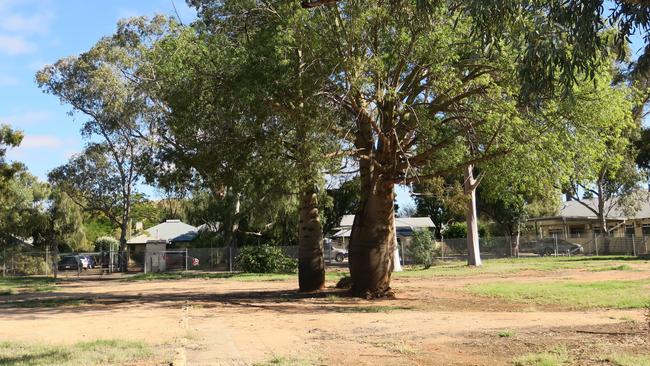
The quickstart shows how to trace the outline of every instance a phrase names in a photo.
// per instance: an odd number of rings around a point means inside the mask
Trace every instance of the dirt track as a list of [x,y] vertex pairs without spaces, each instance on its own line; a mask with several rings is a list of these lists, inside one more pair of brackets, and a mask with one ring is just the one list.
[[[369,301],[343,297],[343,292],[330,288],[319,294],[304,295],[296,293],[294,281],[247,282],[201,279],[145,282],[99,281],[66,282],[54,293],[37,295],[83,300],[83,305],[51,308],[0,308],[0,340],[51,342],[71,342],[102,338],[119,338],[145,341],[170,351],[178,365],[184,358],[188,365],[246,365],[279,357],[308,361],[315,364],[344,365],[507,365],[515,356],[532,351],[542,351],[559,344],[566,345],[579,355],[584,351],[584,365],[598,365],[587,359],[592,352],[607,352],[648,347],[648,339],[635,334],[643,334],[644,310],[603,310],[573,311],[557,307],[525,305],[467,294],[461,290],[467,284],[495,281],[494,276],[422,279],[410,278],[395,279],[392,284],[397,291],[398,300]],[[559,278],[579,278],[593,280],[650,278],[650,271],[624,272],[588,272],[576,270],[565,270],[560,272],[532,272],[517,276],[520,281],[548,281]],[[3,296],[2,301],[15,301],[35,295]],[[514,336],[506,338],[497,336],[503,330],[510,330]],[[583,333],[577,331],[616,333],[615,335]]]

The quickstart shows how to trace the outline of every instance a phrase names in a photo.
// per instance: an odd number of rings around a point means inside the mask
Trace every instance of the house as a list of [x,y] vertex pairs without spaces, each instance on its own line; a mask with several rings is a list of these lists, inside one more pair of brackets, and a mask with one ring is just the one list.
[[[395,218],[395,223],[397,234],[398,243],[405,245],[410,244],[411,236],[415,230],[433,230],[435,226],[432,220],[428,217],[406,217],[404,218]],[[349,240],[355,215],[344,215],[341,220],[336,232],[330,237],[341,247],[347,247],[349,244]]]
[[134,258],[144,257],[147,242],[157,242],[164,241],[168,243],[168,246],[179,247],[190,243],[198,234],[199,230],[197,227],[184,223],[176,219],[172,219],[146,229],[143,234],[134,237],[127,241],[127,246],[131,257]]
[[[602,239],[600,233],[600,221],[594,212],[584,205],[594,208],[598,206],[595,199],[579,201],[564,201],[558,215],[532,218],[528,219],[528,225],[530,233],[528,240],[533,240],[545,238],[556,238],[583,245],[586,254],[597,254],[597,245],[602,245]],[[610,253],[637,253],[644,250],[649,244],[645,242],[650,240],[650,194],[644,192],[637,195],[633,209],[623,207],[616,201],[606,201],[604,210],[606,219],[607,229],[613,243]]]

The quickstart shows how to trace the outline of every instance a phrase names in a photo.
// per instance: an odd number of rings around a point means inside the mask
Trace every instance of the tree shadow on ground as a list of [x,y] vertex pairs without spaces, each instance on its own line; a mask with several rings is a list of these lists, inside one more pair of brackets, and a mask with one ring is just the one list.
[[235,291],[223,293],[211,293],[168,290],[162,293],[144,294],[117,293],[107,294],[90,294],[81,292],[51,293],[28,297],[10,296],[0,301],[0,311],[15,318],[22,316],[33,318],[41,315],[63,313],[77,313],[100,310],[109,310],[114,307],[144,306],[162,308],[181,308],[185,306],[194,306],[204,308],[218,308],[229,307],[229,311],[247,312],[251,309],[261,309],[285,314],[338,312],[343,313],[373,313],[415,309],[413,306],[403,304],[410,301],[402,299],[399,304],[386,300],[366,300],[351,296],[346,290],[330,288],[316,292],[304,293],[293,290],[269,290]]

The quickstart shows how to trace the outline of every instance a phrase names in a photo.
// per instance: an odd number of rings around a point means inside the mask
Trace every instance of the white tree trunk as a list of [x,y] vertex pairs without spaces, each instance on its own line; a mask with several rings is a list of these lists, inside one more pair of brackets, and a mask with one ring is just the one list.
[[464,184],[465,192],[469,197],[466,209],[467,236],[468,258],[468,265],[475,266],[481,266],[482,264],[479,245],[478,222],[476,208],[476,187],[477,189],[476,181],[473,176],[473,165],[468,165],[465,169],[465,180]]
[[[400,272],[403,270],[401,265],[400,256],[397,238],[396,221],[395,217],[393,221],[394,241],[394,248],[395,246],[394,253],[393,268],[393,272]],[[402,255],[403,257],[403,252]]]

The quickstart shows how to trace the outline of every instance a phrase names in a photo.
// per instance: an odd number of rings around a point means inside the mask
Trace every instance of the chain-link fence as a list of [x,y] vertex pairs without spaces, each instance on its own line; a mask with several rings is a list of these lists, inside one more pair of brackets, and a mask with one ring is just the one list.
[[0,253],[0,267],[2,276],[34,276],[75,275],[104,274],[118,271],[120,253],[114,251],[86,252],[64,253],[56,253],[49,251],[5,250]]
[[[116,251],[85,252],[75,253],[54,253],[47,251],[4,250],[0,254],[0,275],[9,276],[73,276],[100,275],[119,272],[120,254]],[[127,268],[128,272],[199,271],[237,271],[237,258],[242,248],[232,247],[215,247],[211,248],[182,248],[126,253],[124,261],[128,263]],[[556,237],[539,239],[522,237],[519,242],[519,255],[631,255],[636,256],[649,254],[650,237],[628,237],[591,238],[571,238],[565,239]],[[487,258],[507,257],[513,255],[513,245],[517,239],[509,237],[492,237],[478,239],[482,257]],[[436,241],[433,256],[443,259],[464,259],[467,255],[467,238],[444,239]],[[324,245],[325,266],[343,268],[347,267],[347,250]],[[410,241],[401,239],[398,248],[402,264],[413,264],[409,249]],[[280,248],[286,256],[298,260],[298,246],[284,246]]]

